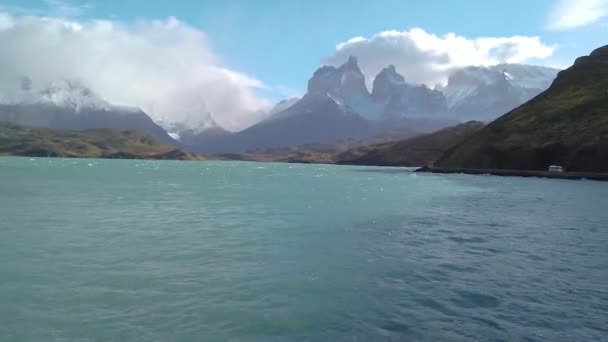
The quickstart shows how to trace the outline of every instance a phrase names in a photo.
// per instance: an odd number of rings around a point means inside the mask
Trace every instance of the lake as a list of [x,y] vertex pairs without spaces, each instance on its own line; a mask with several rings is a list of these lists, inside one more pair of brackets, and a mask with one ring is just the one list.
[[203,162],[14,158],[0,158],[0,341],[469,341],[473,340],[600,341],[608,337],[608,183],[512,177],[416,174],[401,168],[388,168],[234,162]]

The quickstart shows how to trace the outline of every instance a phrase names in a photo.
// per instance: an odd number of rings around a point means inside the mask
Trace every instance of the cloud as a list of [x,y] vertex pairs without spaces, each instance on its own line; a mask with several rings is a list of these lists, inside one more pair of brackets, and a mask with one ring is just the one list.
[[467,38],[451,33],[439,36],[427,32],[419,28],[415,28],[408,31],[387,31],[379,33],[369,38],[363,37],[356,37],[338,45],[333,55],[322,59],[323,64],[334,65],[342,64],[351,54],[358,57],[360,66],[369,83],[382,68],[390,64],[395,65],[399,71],[410,82],[432,86],[445,83],[450,72],[455,68],[472,65],[492,65],[502,63],[521,63],[533,59],[540,59],[551,57],[556,47],[547,45],[541,41],[539,37],[520,36]]
[[560,31],[570,30],[589,25],[599,21],[600,19],[608,16],[608,0],[559,0],[550,11],[547,24],[547,28],[551,30]]
[[34,89],[43,87],[54,80],[65,78],[79,79],[109,102],[121,105],[141,107],[155,118],[174,121],[203,116],[206,109],[212,113],[216,121],[228,129],[236,130],[250,125],[261,119],[262,110],[269,107],[269,102],[256,94],[257,90],[266,87],[261,81],[227,67],[215,53],[205,33],[174,18],[163,20],[143,20],[127,24],[109,20],[76,21],[36,15],[14,15],[0,12],[0,95],[9,93],[19,87],[19,80],[26,75],[32,79]]

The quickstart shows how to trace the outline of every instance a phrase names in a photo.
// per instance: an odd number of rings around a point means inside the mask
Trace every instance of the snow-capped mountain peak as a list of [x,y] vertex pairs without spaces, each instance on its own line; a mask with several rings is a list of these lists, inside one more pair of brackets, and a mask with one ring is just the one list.
[[173,142],[163,129],[154,123],[152,119],[139,108],[116,106],[109,103],[81,82],[77,80],[69,79],[56,80],[41,88],[35,88],[31,79],[24,77],[18,89],[8,89],[0,102],[0,121],[6,121],[19,125],[57,129],[79,130],[105,128],[125,130],[137,130],[151,134],[164,141]]
[[[449,76],[448,83],[442,90],[447,100],[448,107],[453,108],[470,99],[489,89],[489,87],[496,88],[501,88],[504,92],[511,84],[511,75],[507,72],[503,70],[498,70],[491,67],[484,67],[470,66],[458,70]],[[480,100],[486,101],[489,99],[485,98]],[[498,94],[502,96],[506,94]]]
[[406,85],[404,77],[396,71],[396,69],[392,64],[382,70],[374,79],[373,83],[372,96],[376,101],[387,101],[394,93],[402,90]]
[[542,90],[547,89],[555,78],[559,70],[552,68],[539,66],[518,64],[500,64],[490,67],[490,69],[502,72],[509,80],[513,84],[523,88],[534,89],[540,89]]
[[374,80],[374,89],[375,87],[376,81],[388,83],[396,85],[401,85],[406,84],[405,78],[400,74],[397,71],[395,66],[391,64],[387,67],[381,70]]
[[141,109],[133,107],[125,107],[112,105],[87,86],[82,82],[76,79],[61,79],[50,82],[43,87],[33,87],[31,78],[25,77],[21,81],[20,89],[12,89],[7,92],[0,94],[0,103],[11,105],[41,105],[62,108],[78,113],[87,110],[107,111],[116,110],[126,113],[141,112]]
[[22,87],[22,91],[10,102],[16,103],[39,104],[52,105],[65,108],[69,108],[79,112],[84,109],[110,110],[113,106],[106,101],[81,82],[73,79],[60,79],[52,82],[47,86],[41,90],[32,90],[27,87]]
[[338,67],[328,66],[324,66],[318,69],[313,75],[308,84],[308,91],[302,100],[305,102],[329,99],[338,105],[341,110],[346,113],[355,113],[369,119],[376,119],[381,117],[381,108],[372,100],[365,84],[365,77],[359,68],[357,58],[351,55],[345,63]]
[[450,113],[464,119],[490,120],[524,103],[548,87],[556,76],[559,70],[550,68],[536,66],[515,64],[500,64],[495,66],[485,67],[471,66],[456,70],[448,77],[448,84],[440,89],[446,97]]
[[178,120],[166,117],[155,120],[157,124],[163,128],[173,139],[180,140],[184,135],[193,136],[203,133],[208,130],[222,128],[213,118],[210,112],[204,112],[197,115],[189,115],[186,117]]
[[388,117],[421,116],[438,114],[446,111],[445,99],[442,93],[438,91],[430,89],[423,85],[416,85],[407,83],[404,77],[398,73],[396,69],[393,65],[389,65],[380,72],[375,78],[373,84],[372,98],[377,102],[384,106],[384,115]]
[[313,75],[308,84],[308,94],[324,94],[330,92],[334,95],[341,93],[351,92],[366,93],[365,78],[358,65],[357,59],[351,55],[347,61],[347,62],[337,68],[332,66],[324,66],[318,69]]

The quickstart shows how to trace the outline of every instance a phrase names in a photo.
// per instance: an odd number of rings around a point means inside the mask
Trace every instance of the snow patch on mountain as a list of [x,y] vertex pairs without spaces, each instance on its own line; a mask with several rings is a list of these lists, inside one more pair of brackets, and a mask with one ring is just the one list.
[[512,64],[502,64],[488,67],[469,66],[455,71],[450,75],[446,86],[436,88],[446,96],[449,115],[460,119],[490,121],[529,100],[547,88],[555,78],[559,70],[550,68],[536,66]]
[[154,121],[165,130],[173,139],[180,140],[187,135],[192,136],[201,134],[209,130],[221,128],[221,127],[213,118],[210,112],[201,112],[203,113],[189,115],[178,121],[173,120],[170,118],[160,118]]
[[[59,107],[71,109],[78,113],[85,109],[92,109],[109,111],[115,107],[94,92],[80,81],[73,79],[64,79],[53,81],[44,88],[35,90],[31,88],[31,80],[25,77],[22,81],[21,89],[13,93],[12,96],[6,94],[1,101],[5,104],[17,105],[18,104],[32,104],[51,105]],[[131,108],[134,111],[139,109]]]
[[394,66],[390,65],[382,70],[374,79],[373,86],[372,97],[376,103],[381,104],[383,108],[383,115],[387,118],[397,118],[443,114],[446,112],[445,96],[440,92],[430,89],[424,85],[416,85],[408,83],[402,75],[398,73]]
[[69,107],[74,108],[77,112],[84,108],[95,108],[99,109],[110,110],[112,106],[110,104],[80,82],[75,80],[60,80],[51,83],[46,89],[41,92],[39,100],[53,104],[62,107]]
[[374,102],[365,84],[365,78],[358,65],[358,61],[355,57],[351,56],[346,63],[337,68],[330,66],[324,66],[318,69],[309,81],[307,94],[304,96],[303,101],[323,101],[324,98],[329,98],[336,103],[343,112],[350,113],[356,113],[369,120],[377,120],[383,117],[382,108],[379,104]]
[[506,75],[511,83],[515,85],[523,88],[544,90],[548,88],[557,75],[560,70],[552,68],[532,65],[512,64],[499,64],[488,68],[491,70],[495,70],[501,72]]
[[397,72],[395,66],[390,65],[383,69],[374,79],[371,95],[367,89],[365,78],[358,65],[357,58],[351,56],[345,63],[338,67],[330,66],[323,66],[316,70],[308,83],[308,90],[304,97],[290,106],[298,109],[277,111],[268,120],[294,115],[310,113],[317,104],[327,100],[332,101],[342,114],[354,114],[371,121],[417,117],[437,116],[454,117],[460,119],[492,119],[525,102],[548,87],[560,70],[542,67],[513,64],[502,64],[488,67],[478,66],[471,66],[454,70],[445,86],[441,86],[431,89],[425,86],[408,83],[405,77]]

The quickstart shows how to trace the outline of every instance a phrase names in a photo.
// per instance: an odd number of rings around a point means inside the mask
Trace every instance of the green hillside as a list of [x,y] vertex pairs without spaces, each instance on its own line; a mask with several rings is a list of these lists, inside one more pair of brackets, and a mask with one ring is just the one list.
[[590,55],[578,58],[572,67],[560,72],[550,88],[525,104],[513,110],[490,124],[482,130],[446,153],[435,165],[445,168],[502,169],[523,170],[545,170],[550,164],[563,165],[567,171],[608,172],[608,45],[593,51]]
[[356,148],[340,154],[334,157],[335,162],[339,164],[362,165],[393,166],[419,166],[433,164],[445,151],[459,143],[476,132],[483,128],[483,123],[473,121],[452,127],[446,128],[436,132],[399,141],[372,145]]
[[111,129],[99,129],[83,131],[66,131],[18,126],[10,124],[0,123],[0,155],[50,157],[99,158],[144,159],[175,159],[194,160],[203,159],[198,155],[177,149],[173,146],[167,144],[148,134],[136,131],[123,131]]

